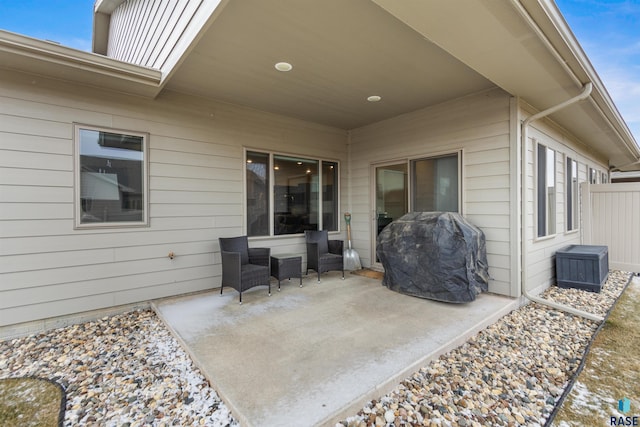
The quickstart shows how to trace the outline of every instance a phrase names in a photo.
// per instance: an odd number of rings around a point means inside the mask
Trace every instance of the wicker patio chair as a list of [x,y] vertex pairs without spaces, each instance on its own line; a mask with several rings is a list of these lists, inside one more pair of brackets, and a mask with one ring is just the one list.
[[270,248],[249,248],[247,236],[239,236],[241,237],[223,238],[219,238],[220,247],[222,259],[222,270],[221,295],[225,286],[229,286],[235,289],[239,292],[239,303],[242,304],[242,292],[254,287],[263,285],[268,287],[268,295],[271,296],[270,283]]
[[320,274],[324,272],[336,270],[342,271],[342,279],[344,279],[343,250],[343,240],[329,240],[327,230],[314,231],[306,230],[305,234],[307,253],[307,266],[306,275],[310,269],[316,270],[318,277],[318,282],[320,282]]

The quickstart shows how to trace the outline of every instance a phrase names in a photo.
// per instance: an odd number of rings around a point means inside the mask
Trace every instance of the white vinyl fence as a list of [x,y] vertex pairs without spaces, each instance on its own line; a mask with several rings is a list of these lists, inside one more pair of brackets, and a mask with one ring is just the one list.
[[640,183],[622,183],[591,185],[583,182],[581,189],[583,232],[583,244],[604,245],[608,246],[609,268],[635,272],[640,272]]

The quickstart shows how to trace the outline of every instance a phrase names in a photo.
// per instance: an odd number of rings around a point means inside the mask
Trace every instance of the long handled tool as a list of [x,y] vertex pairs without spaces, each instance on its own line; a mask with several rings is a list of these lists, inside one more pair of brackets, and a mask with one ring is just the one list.
[[358,270],[362,268],[359,255],[352,247],[351,240],[351,227],[350,223],[351,219],[351,214],[347,212],[344,216],[347,228],[347,234],[348,248],[343,251],[343,264],[345,270]]

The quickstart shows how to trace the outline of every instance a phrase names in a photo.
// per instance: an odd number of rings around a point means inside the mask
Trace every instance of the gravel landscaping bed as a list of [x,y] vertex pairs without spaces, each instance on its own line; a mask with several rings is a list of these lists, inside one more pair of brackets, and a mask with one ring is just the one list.
[[[370,401],[355,415],[336,425],[351,427],[378,426],[470,426],[477,427],[491,425],[505,426],[522,425],[531,426],[544,425],[569,381],[578,368],[587,346],[598,326],[595,322],[533,303],[512,312],[479,333],[461,346],[442,356],[400,383],[393,391],[377,400]],[[550,287],[542,296],[548,299],[603,316],[607,313],[630,279],[631,273],[612,272],[600,293]]]
[[80,425],[113,426],[129,427],[145,425],[166,426],[202,425],[209,426],[234,426],[238,425],[207,381],[152,310],[131,312],[35,335],[0,342],[0,378],[30,376],[49,378],[61,384],[67,392],[67,403],[64,422],[65,426]]
[[[142,425],[167,426],[180,425],[233,426],[239,425],[224,404],[152,310],[141,310],[29,336],[0,342],[0,378],[31,376],[53,379],[65,388],[67,395],[65,425],[137,426]],[[454,350],[442,356],[403,381],[389,394],[366,404],[362,410],[337,425],[350,427],[423,425],[432,426],[543,425],[581,361],[586,347],[598,325],[594,322],[535,304],[530,304],[510,313]],[[543,297],[604,316],[630,279],[630,273],[612,271],[600,294],[571,289],[549,288]]]

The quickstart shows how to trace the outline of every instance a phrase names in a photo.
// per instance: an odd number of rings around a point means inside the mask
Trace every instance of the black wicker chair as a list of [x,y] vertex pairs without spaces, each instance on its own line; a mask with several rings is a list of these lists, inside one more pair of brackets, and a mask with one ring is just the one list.
[[344,279],[343,248],[343,240],[329,240],[327,230],[314,231],[306,230],[305,234],[307,253],[307,266],[306,275],[310,269],[316,270],[318,277],[318,282],[320,282],[320,274],[324,272],[336,270],[342,271],[342,279]]
[[221,295],[225,286],[229,286],[235,289],[239,292],[239,303],[242,304],[242,292],[254,287],[263,285],[269,287],[269,296],[271,295],[270,284],[270,248],[249,248],[247,236],[239,236],[241,237],[223,238],[219,238],[222,261],[222,270]]

